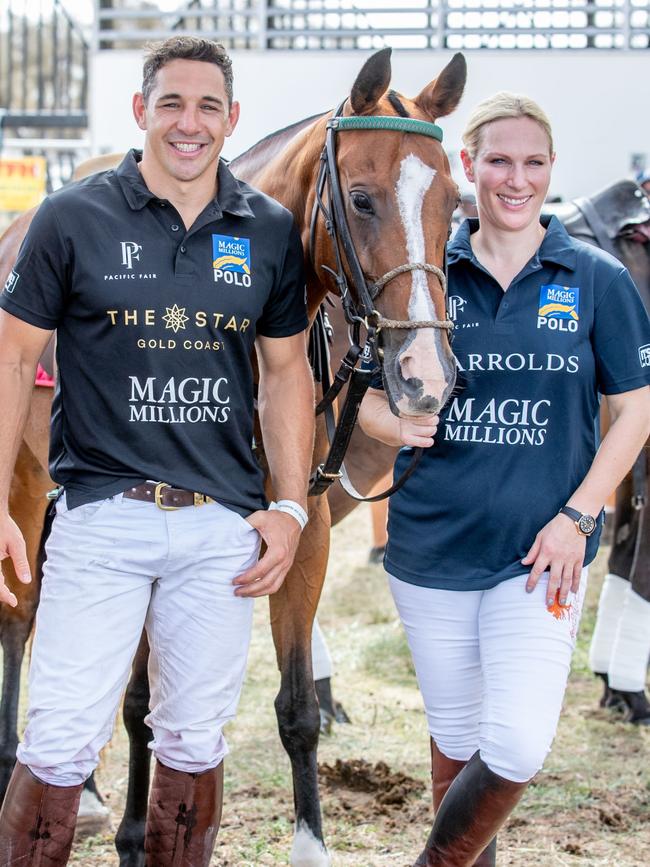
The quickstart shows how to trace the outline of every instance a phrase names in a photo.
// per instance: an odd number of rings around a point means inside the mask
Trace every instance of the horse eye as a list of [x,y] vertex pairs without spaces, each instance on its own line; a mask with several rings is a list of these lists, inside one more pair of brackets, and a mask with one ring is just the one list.
[[369,215],[374,213],[372,203],[369,197],[364,193],[355,191],[350,194],[351,201],[354,207],[361,215]]

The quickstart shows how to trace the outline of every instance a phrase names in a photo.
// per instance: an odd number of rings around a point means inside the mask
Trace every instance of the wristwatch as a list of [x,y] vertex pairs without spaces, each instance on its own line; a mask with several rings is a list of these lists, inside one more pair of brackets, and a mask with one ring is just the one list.
[[592,535],[596,528],[597,523],[595,518],[588,514],[584,514],[577,510],[568,506],[564,506],[558,512],[567,516],[573,520],[579,534],[587,537]]

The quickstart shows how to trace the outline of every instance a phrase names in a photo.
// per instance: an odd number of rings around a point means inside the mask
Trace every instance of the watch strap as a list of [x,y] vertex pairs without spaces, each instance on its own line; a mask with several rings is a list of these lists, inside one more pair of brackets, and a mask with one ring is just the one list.
[[577,522],[582,518],[583,513],[573,508],[568,506],[563,506],[559,511],[560,513],[565,515]]

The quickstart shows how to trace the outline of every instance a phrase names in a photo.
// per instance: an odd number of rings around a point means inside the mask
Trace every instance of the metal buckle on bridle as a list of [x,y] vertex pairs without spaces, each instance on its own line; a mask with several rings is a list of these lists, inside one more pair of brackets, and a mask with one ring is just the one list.
[[179,507],[175,506],[168,506],[163,503],[162,498],[162,492],[164,488],[171,488],[171,484],[161,482],[156,485],[154,493],[154,501],[156,506],[162,510],[167,511],[179,510]]
[[341,471],[331,472],[324,472],[324,466],[326,466],[322,463],[316,468],[316,476],[318,480],[326,480],[330,482],[333,482],[343,477],[343,473]]

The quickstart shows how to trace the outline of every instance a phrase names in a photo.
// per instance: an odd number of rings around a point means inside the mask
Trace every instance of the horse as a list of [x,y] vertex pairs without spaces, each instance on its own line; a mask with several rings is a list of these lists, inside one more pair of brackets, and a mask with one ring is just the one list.
[[[394,411],[407,415],[427,414],[442,407],[455,384],[456,364],[450,346],[445,294],[444,253],[451,217],[459,196],[435,121],[455,110],[467,79],[463,55],[456,54],[440,73],[411,100],[390,89],[390,49],[383,49],[367,59],[339,110],[311,117],[268,136],[231,163],[234,174],[274,197],[292,211],[306,250],[307,306],[312,321],[327,293],[340,292],[355,305],[358,321],[380,337],[379,357]],[[310,497],[309,520],[292,567],[281,589],[270,598],[271,624],[281,679],[275,705],[281,739],[292,765],[295,815],[295,830],[290,862],[294,867],[328,867],[330,860],[323,836],[317,781],[318,708],[311,672],[311,630],[327,564],[330,518],[327,497]],[[123,713],[131,749],[126,811],[115,838],[121,867],[138,867],[144,863],[144,827],[149,776],[148,730],[143,722],[149,699],[146,671],[148,647],[143,634],[126,694]],[[314,469],[322,464],[327,449],[325,424],[321,415],[317,423]],[[30,218],[25,215],[18,229],[8,229],[13,244],[23,236]],[[256,433],[260,463],[265,466],[259,426]],[[325,184],[324,162],[331,176]],[[322,387],[316,385],[317,400],[322,397]],[[342,234],[332,238],[334,225]]]

